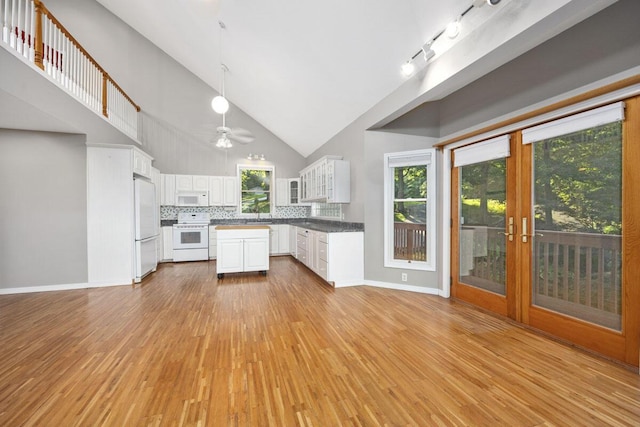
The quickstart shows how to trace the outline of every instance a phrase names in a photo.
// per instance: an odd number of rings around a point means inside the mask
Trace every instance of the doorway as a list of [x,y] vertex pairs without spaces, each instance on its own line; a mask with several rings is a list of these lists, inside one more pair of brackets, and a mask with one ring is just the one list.
[[633,98],[514,132],[500,137],[453,150],[452,187],[452,296],[498,314],[526,324],[564,340],[638,367],[640,292],[638,288],[640,256],[640,232],[636,223],[640,213],[640,163],[638,98]]

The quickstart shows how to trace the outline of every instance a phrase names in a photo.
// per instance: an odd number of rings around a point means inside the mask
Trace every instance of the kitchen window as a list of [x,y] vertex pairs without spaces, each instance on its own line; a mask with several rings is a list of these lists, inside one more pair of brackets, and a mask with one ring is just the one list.
[[435,176],[435,149],[428,149],[405,152],[384,154],[384,201],[385,205],[384,222],[385,267],[421,270],[435,270]]
[[238,172],[240,183],[240,198],[241,202],[239,206],[240,214],[260,216],[262,214],[270,215],[272,213],[271,200],[272,179],[274,171],[272,166],[264,167],[259,167],[248,165],[238,165]]

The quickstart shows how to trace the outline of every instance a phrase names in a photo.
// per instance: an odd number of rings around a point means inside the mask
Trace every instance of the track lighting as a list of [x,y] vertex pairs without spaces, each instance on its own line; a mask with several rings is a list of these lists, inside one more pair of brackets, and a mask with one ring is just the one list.
[[416,67],[414,61],[419,54],[423,52],[424,62],[426,65],[436,54],[432,47],[433,43],[441,36],[445,34],[451,39],[455,38],[460,34],[462,18],[474,7],[479,8],[487,4],[491,6],[495,6],[501,2],[501,0],[473,0],[472,4],[461,13],[456,20],[452,22],[445,28],[439,32],[432,38],[426,42],[420,50],[401,66],[402,74],[407,77],[411,76],[414,72]]
[[435,57],[435,52],[432,48],[431,45],[432,47],[433,40],[431,40],[423,45],[422,50],[425,62],[429,61],[434,55]]
[[448,24],[445,30],[446,35],[451,39],[455,38],[459,35],[461,26],[460,23],[460,18],[459,18],[454,21]]
[[501,0],[476,0],[473,2],[473,6],[478,8],[483,6],[486,4],[491,5],[489,6],[494,6],[500,3]]
[[259,160],[263,161],[266,160],[265,155],[263,154],[259,154],[261,155],[249,153],[249,154],[247,157],[248,160]]
[[403,75],[407,76],[407,77],[412,75],[413,74],[415,70],[415,66],[411,61],[407,61],[401,67]]

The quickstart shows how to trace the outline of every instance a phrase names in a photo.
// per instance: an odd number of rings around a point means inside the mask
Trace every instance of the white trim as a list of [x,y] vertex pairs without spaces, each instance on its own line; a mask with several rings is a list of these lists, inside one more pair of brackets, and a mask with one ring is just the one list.
[[443,250],[440,251],[442,259],[440,267],[440,285],[442,289],[441,297],[450,298],[451,286],[451,263],[451,257],[450,253],[451,241],[451,149],[445,149],[442,153],[441,184],[442,197],[441,216],[441,241]]
[[371,281],[365,280],[363,285],[381,288],[419,293],[433,295],[444,296],[442,290],[435,288],[426,287],[410,285],[405,285],[394,283],[389,282]]
[[620,121],[624,119],[624,102],[617,102],[602,107],[596,108],[556,120],[531,127],[522,130],[522,143],[527,144],[562,135],[565,135],[582,130],[592,128],[614,122]]
[[333,281],[334,287],[337,288],[343,288],[348,287],[361,286],[365,283],[361,280],[344,280],[342,281]]
[[[437,167],[436,160],[436,148],[389,153],[384,153],[384,169],[383,173],[384,203],[383,209],[384,233],[384,266],[390,268],[396,268],[427,271],[435,271],[437,263],[437,241],[436,237],[437,223],[436,207],[438,190],[437,186],[436,171]],[[427,206],[426,210],[427,246],[427,262],[411,262],[393,259],[393,246],[388,243],[393,241],[393,228],[389,226],[393,217],[393,206],[394,188],[390,173],[391,167],[407,166],[419,164],[427,164]],[[419,160],[419,163],[412,163],[408,160],[412,158]],[[393,159],[402,159],[402,163],[393,163]]]
[[503,135],[498,137],[488,140],[458,148],[454,152],[454,167],[458,167],[485,162],[487,161],[505,158],[510,156],[510,135]]
[[119,286],[130,286],[134,284],[130,283],[97,282],[96,282],[94,283],[61,284],[51,285],[46,285],[22,287],[8,288],[0,289],[0,295],[17,294],[56,291],[60,291],[75,290],[106,287]]

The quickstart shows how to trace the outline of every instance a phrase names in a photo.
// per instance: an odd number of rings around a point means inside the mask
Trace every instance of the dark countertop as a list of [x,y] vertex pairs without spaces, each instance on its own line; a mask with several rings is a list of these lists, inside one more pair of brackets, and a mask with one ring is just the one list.
[[[210,225],[259,225],[286,224],[316,231],[331,233],[340,232],[360,232],[364,231],[364,223],[359,223],[325,220],[302,218],[279,218],[277,219],[254,220],[246,219],[214,219],[210,221]],[[177,220],[161,220],[161,226],[171,226],[177,223]]]

